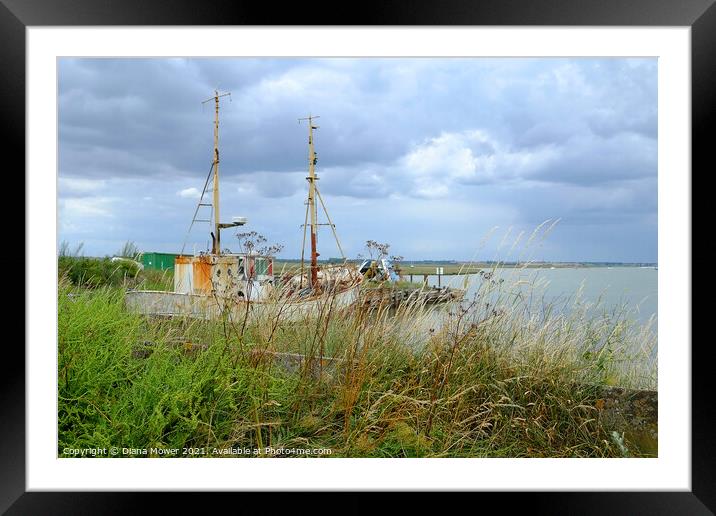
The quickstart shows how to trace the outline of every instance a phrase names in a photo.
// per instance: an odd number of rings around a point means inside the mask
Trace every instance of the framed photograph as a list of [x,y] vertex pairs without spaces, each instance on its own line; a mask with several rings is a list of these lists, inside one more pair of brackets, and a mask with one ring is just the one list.
[[13,367],[4,378],[2,509],[11,514],[76,511],[80,506],[129,510],[143,491],[531,491],[523,500],[534,509],[710,513],[715,504],[704,349],[691,343],[691,169],[706,166],[708,115],[713,107],[716,10],[709,0],[670,6],[619,2],[580,6],[559,2],[473,5],[469,2],[363,9],[350,20],[315,21],[290,15],[223,3],[207,13],[187,3],[169,11],[159,4],[64,2],[5,3],[0,9],[3,31],[3,104],[10,148],[21,149],[24,126],[27,215],[25,368]]

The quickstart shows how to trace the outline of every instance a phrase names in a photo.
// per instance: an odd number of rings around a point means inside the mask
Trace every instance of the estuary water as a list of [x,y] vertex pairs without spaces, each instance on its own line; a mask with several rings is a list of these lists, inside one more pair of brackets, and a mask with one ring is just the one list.
[[[486,281],[502,291],[504,300],[519,295],[531,301],[533,306],[552,306],[556,309],[565,310],[574,305],[575,301],[590,306],[593,313],[620,313],[640,324],[645,324],[654,316],[653,329],[655,333],[658,302],[657,278],[659,272],[653,267],[584,267],[579,268],[504,268],[496,270],[493,275],[479,274],[444,276],[440,277],[440,285],[460,288],[467,286],[466,302],[471,300]],[[428,285],[438,285],[438,276],[432,275],[428,277]],[[414,282],[422,281],[422,275],[413,277]]]

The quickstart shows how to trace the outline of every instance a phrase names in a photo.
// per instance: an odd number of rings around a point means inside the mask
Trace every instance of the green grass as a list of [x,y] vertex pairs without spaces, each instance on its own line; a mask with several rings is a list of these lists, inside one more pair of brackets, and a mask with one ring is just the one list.
[[71,284],[88,288],[96,288],[110,286],[118,287],[141,288],[152,290],[173,290],[173,271],[168,270],[163,271],[148,269],[141,270],[138,266],[129,261],[122,261],[112,262],[110,258],[93,258],[73,256],[59,256],[58,261],[58,273],[60,277],[65,277]]
[[[147,319],[124,310],[123,299],[126,284],[161,284],[167,277],[125,277],[124,284],[71,281],[67,273],[61,277],[58,292],[58,323],[59,455],[66,447],[177,448],[197,447],[210,453],[215,448],[329,448],[332,456],[363,457],[622,457],[622,452],[601,423],[597,408],[599,384],[655,388],[656,366],[645,359],[657,341],[650,329],[633,325],[619,313],[592,314],[577,303],[567,315],[512,295],[507,285],[484,281],[471,305],[440,318],[419,306],[403,306],[396,310],[330,312],[316,320],[291,322],[269,317],[242,323]],[[288,371],[272,361],[258,359],[257,352],[295,352],[338,359],[337,364],[313,375],[309,365]],[[625,442],[633,455],[640,454],[633,443]]]

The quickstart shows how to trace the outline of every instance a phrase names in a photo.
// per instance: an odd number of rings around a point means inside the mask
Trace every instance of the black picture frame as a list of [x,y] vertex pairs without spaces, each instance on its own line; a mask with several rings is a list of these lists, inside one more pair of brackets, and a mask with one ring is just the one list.
[[[0,0],[0,65],[0,103],[4,129],[3,155],[20,157],[13,170],[24,170],[25,98],[25,30],[27,26],[198,25],[458,25],[691,26],[692,116],[692,169],[704,174],[715,169],[709,128],[713,129],[716,109],[716,7],[713,0],[456,0],[438,2],[418,1],[408,2],[388,1],[351,3],[352,8],[340,10],[302,2],[277,5],[257,2],[217,0],[207,4],[184,0],[167,2],[139,0]],[[709,339],[692,345],[692,488],[691,492],[531,493],[485,494],[481,496],[509,499],[512,510],[519,504],[531,512],[597,514],[712,514],[716,509],[716,447],[713,428],[714,405],[711,398]],[[106,514],[136,512],[137,508],[148,507],[147,493],[25,492],[25,353],[16,345],[6,345],[3,354],[6,366],[1,376],[0,405],[3,414],[0,420],[0,510],[10,514]],[[160,501],[164,510],[186,512],[194,509],[186,493],[163,493]],[[294,496],[287,503],[301,506],[306,496]],[[230,494],[212,494],[212,505]],[[3,262],[17,265],[17,253]],[[272,497],[272,512],[280,509]],[[371,504],[359,503],[367,511]],[[310,506],[321,505],[314,498]],[[24,180],[19,185],[24,192]]]

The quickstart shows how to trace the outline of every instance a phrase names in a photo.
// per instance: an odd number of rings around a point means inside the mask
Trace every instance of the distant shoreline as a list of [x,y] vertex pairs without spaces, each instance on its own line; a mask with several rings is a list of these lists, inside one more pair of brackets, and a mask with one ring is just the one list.
[[[464,262],[432,261],[418,262],[402,261],[398,267],[402,276],[410,276],[435,275],[438,267],[442,268],[442,275],[473,274],[491,270],[496,267],[503,268],[555,269],[594,268],[619,268],[623,267],[642,268],[658,268],[658,264],[652,263],[590,262],[531,262],[527,263],[511,262],[476,262],[470,263]],[[283,268],[292,269],[300,265],[300,260],[284,260],[276,259],[274,263],[274,270],[279,272]],[[319,261],[320,266],[329,265],[342,262],[333,260],[331,261]],[[348,262],[355,262],[353,259]]]
[[[478,262],[448,261],[410,261],[404,260],[400,263],[402,268],[408,268],[412,266],[416,268],[441,266],[444,267],[452,267],[491,268],[496,266],[513,268],[517,267],[538,268],[583,268],[606,267],[658,267],[658,263],[638,262],[496,262],[492,261]],[[276,258],[274,263],[281,264],[300,264],[301,259],[284,259]],[[333,260],[318,260],[319,265],[326,265],[334,263],[342,263],[342,260],[331,259]],[[358,263],[362,260],[350,260],[347,262]]]

